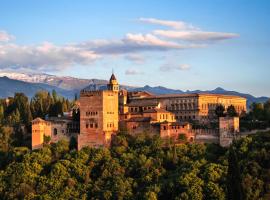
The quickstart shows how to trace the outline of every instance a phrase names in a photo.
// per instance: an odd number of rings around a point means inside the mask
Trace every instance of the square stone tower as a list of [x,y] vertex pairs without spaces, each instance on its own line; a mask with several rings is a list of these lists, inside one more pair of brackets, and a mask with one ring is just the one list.
[[118,96],[119,86],[114,74],[112,74],[107,90],[89,91],[83,90],[80,94],[79,105],[80,103],[80,133],[78,136],[78,150],[86,146],[93,147],[110,146],[111,137],[114,133],[115,135],[118,131],[118,123],[119,119],[118,108]]
[[42,148],[44,143],[44,136],[51,136],[51,123],[44,120],[40,118],[37,118],[32,121],[32,150]]
[[233,139],[237,138],[239,134],[239,117],[220,117],[219,120],[219,135],[220,145],[224,147],[227,147],[232,143]]

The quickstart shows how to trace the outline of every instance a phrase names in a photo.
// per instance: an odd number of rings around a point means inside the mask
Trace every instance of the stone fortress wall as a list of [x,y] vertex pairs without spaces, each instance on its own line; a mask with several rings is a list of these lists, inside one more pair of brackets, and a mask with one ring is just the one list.
[[119,85],[113,73],[106,90],[81,90],[80,97],[77,103],[80,111],[80,122],[73,122],[71,118],[57,118],[45,120],[38,118],[32,121],[32,149],[41,148],[44,142],[44,136],[51,136],[51,142],[56,142],[62,139],[70,140],[71,136],[77,139],[78,149],[88,146],[93,147],[110,146],[111,138],[120,131],[124,131],[134,135],[141,134],[146,132],[153,135],[157,134],[162,138],[166,139],[170,138],[176,141],[184,135],[188,142],[199,141],[204,138],[207,141],[217,141],[224,146],[229,145],[234,137],[239,131],[239,119],[233,118],[221,118],[219,123],[220,131],[216,130],[192,129],[192,122],[207,123],[214,121],[218,121],[215,114],[216,107],[221,104],[226,108],[232,104],[239,114],[246,111],[246,99],[241,97],[216,94],[182,94],[156,95],[146,92],[129,92],[125,90],[119,90]]

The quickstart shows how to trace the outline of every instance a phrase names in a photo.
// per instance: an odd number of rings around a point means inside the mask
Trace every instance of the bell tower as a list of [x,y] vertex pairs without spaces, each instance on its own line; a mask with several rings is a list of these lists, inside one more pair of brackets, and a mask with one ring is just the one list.
[[113,72],[110,78],[108,86],[107,84],[108,90],[109,90],[117,92],[119,92],[119,85],[117,80],[114,74]]

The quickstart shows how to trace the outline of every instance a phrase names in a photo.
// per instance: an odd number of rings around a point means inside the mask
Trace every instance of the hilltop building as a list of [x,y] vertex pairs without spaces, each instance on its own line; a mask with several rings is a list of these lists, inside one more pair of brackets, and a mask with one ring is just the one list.
[[42,147],[45,142],[47,136],[48,137],[50,138],[50,142],[57,142],[60,140],[67,140],[69,141],[72,137],[76,138],[79,131],[80,127],[78,122],[73,121],[71,116],[66,116],[62,117],[54,117],[44,120],[40,118],[37,118],[32,121],[32,149],[38,149]]
[[226,147],[230,145],[232,143],[233,139],[237,139],[239,136],[240,129],[239,126],[239,118],[237,117],[221,117],[219,121],[219,134],[220,134],[219,138],[220,142],[219,142],[221,146]]
[[238,114],[241,115],[242,112],[246,112],[246,99],[238,96],[215,94],[180,94],[158,95],[152,95],[149,93],[142,93],[136,92],[135,95],[131,94],[124,93],[120,93],[122,99],[127,99],[126,101],[122,101],[120,107],[123,108],[121,114],[124,115],[136,114],[138,112],[151,108],[155,108],[159,107],[175,114],[175,119],[178,121],[196,121],[200,123],[209,123],[210,121],[217,120],[215,113],[216,107],[219,105],[223,105],[227,109],[230,105],[234,106]]
[[71,117],[49,118],[45,120],[38,118],[33,120],[32,125],[32,149],[41,148],[44,142],[44,136],[50,136],[52,142],[56,142],[62,139],[70,140],[72,137],[76,138],[78,149],[88,146],[93,147],[100,147],[102,146],[109,147],[113,136],[121,130],[133,135],[142,134],[158,135],[164,139],[169,139],[176,142],[183,139],[190,142],[196,141],[199,138],[213,136],[214,140],[224,146],[229,145],[234,135],[239,132],[239,118],[225,118],[221,118],[219,123],[220,131],[214,130],[202,130],[192,128],[192,123],[201,124],[207,124],[211,122],[218,122],[215,112],[216,107],[221,104],[227,109],[228,106],[233,105],[239,115],[246,110],[246,99],[241,97],[216,94],[184,94],[154,95],[148,92],[143,91],[129,92],[125,90],[120,90],[118,81],[113,73],[106,88],[100,89],[93,87],[80,91],[80,97],[76,105],[76,109],[80,110],[80,122],[75,122]]
[[99,147],[100,146],[109,146],[111,139],[112,135],[118,133],[118,123],[119,119],[118,108],[118,97],[119,85],[113,73],[108,84],[107,90],[95,90],[91,91],[87,90],[82,90],[80,94],[79,104],[80,106],[80,132],[78,135],[78,150],[85,146]]

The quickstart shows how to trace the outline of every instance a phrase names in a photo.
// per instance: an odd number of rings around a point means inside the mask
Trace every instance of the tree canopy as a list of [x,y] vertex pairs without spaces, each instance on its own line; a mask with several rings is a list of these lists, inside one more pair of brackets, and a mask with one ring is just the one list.
[[63,141],[47,146],[40,150],[30,151],[22,147],[10,151],[8,163],[0,169],[0,196],[4,199],[208,199],[266,199],[270,193],[269,182],[270,164],[269,166],[270,132],[244,138],[234,143],[228,150],[214,144],[182,144],[177,146],[165,147],[159,137],[152,138],[142,135],[135,137],[121,133],[114,138],[111,148],[85,148],[80,151],[69,149],[69,144]]

